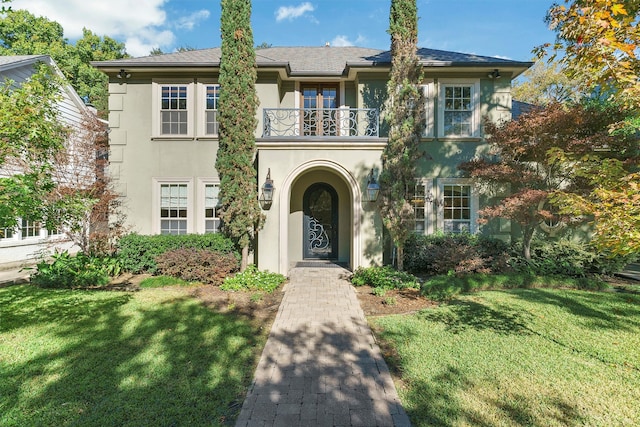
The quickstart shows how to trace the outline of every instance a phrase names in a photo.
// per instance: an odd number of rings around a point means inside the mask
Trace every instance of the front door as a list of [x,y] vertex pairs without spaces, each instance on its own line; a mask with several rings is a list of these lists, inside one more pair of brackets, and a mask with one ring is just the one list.
[[331,186],[325,183],[318,183],[309,187],[305,192],[303,198],[303,209],[304,213],[303,230],[303,247],[305,259],[338,259],[338,198],[335,189]]

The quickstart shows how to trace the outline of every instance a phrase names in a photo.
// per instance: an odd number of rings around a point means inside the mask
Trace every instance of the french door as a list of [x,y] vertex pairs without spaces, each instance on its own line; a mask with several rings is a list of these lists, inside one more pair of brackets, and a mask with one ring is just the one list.
[[339,104],[338,95],[338,84],[306,84],[301,87],[302,107],[301,134],[307,136],[333,136],[338,135],[339,131],[338,108]]

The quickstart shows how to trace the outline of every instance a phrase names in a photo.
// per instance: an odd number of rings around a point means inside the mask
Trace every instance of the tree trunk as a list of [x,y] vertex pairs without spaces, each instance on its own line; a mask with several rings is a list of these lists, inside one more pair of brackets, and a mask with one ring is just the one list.
[[527,261],[531,261],[531,244],[533,237],[535,229],[534,227],[528,227],[523,229],[523,242],[522,255]]
[[240,272],[244,272],[248,265],[249,248],[248,244],[242,248],[241,255],[241,259]]
[[396,248],[397,266],[397,270],[402,272],[404,268],[403,264],[404,259],[404,249],[403,245],[398,245]]

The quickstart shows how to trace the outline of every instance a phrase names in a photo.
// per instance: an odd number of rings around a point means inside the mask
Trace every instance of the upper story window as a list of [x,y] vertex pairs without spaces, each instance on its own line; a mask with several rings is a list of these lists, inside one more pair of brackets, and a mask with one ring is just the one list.
[[439,133],[439,136],[457,138],[468,138],[480,136],[480,114],[479,91],[479,80],[467,81],[459,81],[444,79],[440,83]]
[[163,85],[161,89],[161,133],[164,135],[187,135],[188,131],[188,94],[186,85]]
[[219,105],[220,85],[216,84],[206,85],[205,92],[205,134],[216,136],[218,135],[218,111]]

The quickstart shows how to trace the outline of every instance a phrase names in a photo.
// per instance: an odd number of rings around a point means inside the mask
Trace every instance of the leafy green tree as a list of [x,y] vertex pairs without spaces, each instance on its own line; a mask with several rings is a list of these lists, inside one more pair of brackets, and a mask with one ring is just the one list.
[[513,99],[539,106],[555,103],[577,102],[584,96],[583,89],[575,79],[569,78],[562,68],[561,64],[557,62],[548,63],[544,61],[537,61],[533,66],[523,73],[514,84],[511,91]]
[[416,0],[392,0],[390,11],[390,26],[392,63],[390,77],[387,88],[389,103],[386,118],[389,128],[389,138],[382,155],[382,170],[380,174],[380,192],[379,203],[382,220],[397,250],[397,268],[403,271],[403,261],[404,245],[412,230],[414,218],[413,207],[408,199],[407,190],[414,186],[416,163],[421,154],[419,150],[420,138],[424,130],[424,96],[420,86],[423,76],[423,71],[417,55],[418,22]]
[[640,0],[565,0],[563,4],[553,4],[547,15],[547,21],[556,34],[556,44],[539,46],[536,51],[542,58],[551,50],[550,61],[560,54],[560,60],[569,74],[585,84],[587,90],[598,90],[626,110],[625,118],[610,126],[610,132],[615,136],[635,135],[636,151],[630,150],[626,158],[612,162],[606,159],[599,162],[587,157],[581,162],[586,173],[590,174],[594,188],[590,194],[582,196],[561,192],[556,193],[556,202],[562,204],[565,211],[575,213],[593,215],[595,232],[593,243],[599,248],[618,254],[639,253],[640,249],[636,236],[640,219],[640,189],[637,185],[639,159],[637,134],[640,130],[640,59],[638,55],[640,43],[640,33],[639,28]]
[[0,19],[0,55],[48,55],[52,57],[75,90],[82,97],[88,97],[90,102],[105,116],[108,103],[108,77],[104,74],[90,65],[90,61],[97,61],[123,58],[127,56],[124,45],[108,37],[101,37],[96,35],[89,30],[83,28],[83,36],[74,45],[69,43],[63,36],[63,29],[61,25],[44,17],[37,17],[25,10],[12,10]]
[[221,214],[225,233],[237,242],[242,252],[241,271],[245,270],[248,264],[249,250],[257,229],[261,226],[264,217],[261,212],[257,197],[257,176],[253,161],[256,149],[254,130],[257,126],[256,115],[258,100],[255,87],[257,76],[257,69],[250,18],[251,14],[251,0],[221,0],[221,7],[221,60],[219,82],[221,86],[220,102],[221,108],[219,120],[219,146],[216,162],[216,168],[220,176],[220,192]]
[[16,218],[20,217],[39,222],[48,221],[48,225],[53,229],[51,212],[47,212],[47,197],[55,185],[53,178],[53,159],[64,147],[64,143],[68,135],[68,130],[58,119],[56,104],[60,99],[60,80],[47,65],[42,64],[29,80],[18,86],[10,81],[0,83],[0,167],[2,171],[0,181],[0,227],[16,227]]

